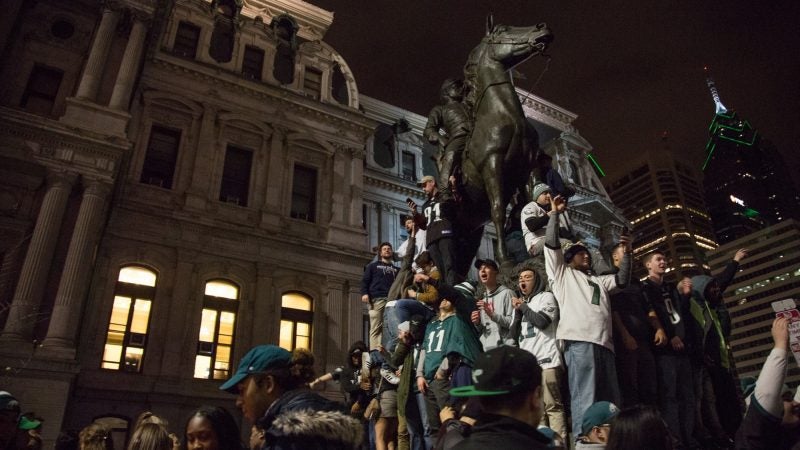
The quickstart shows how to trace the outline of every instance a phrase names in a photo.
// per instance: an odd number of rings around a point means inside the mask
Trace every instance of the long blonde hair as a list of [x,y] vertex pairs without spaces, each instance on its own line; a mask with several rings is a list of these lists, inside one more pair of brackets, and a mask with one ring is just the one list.
[[166,428],[162,425],[158,423],[143,423],[134,431],[129,444],[127,450],[172,450],[173,446],[173,442]]

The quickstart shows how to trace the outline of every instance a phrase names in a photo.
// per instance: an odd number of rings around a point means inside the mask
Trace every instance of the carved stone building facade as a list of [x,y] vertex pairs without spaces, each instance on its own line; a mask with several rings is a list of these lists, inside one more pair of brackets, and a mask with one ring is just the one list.
[[124,440],[128,425],[141,411],[152,410],[179,425],[193,408],[206,403],[233,406],[233,398],[217,389],[251,345],[269,342],[291,347],[309,347],[317,354],[319,371],[344,362],[347,346],[362,335],[361,301],[358,292],[363,265],[369,260],[362,223],[364,147],[377,124],[360,112],[358,90],[345,61],[322,40],[334,14],[304,2],[198,0],[38,1],[11,0],[0,22],[2,65],[0,100],[0,319],[0,385],[19,397],[24,407],[46,418],[45,438],[49,443],[61,428],[80,428],[99,418],[119,431],[115,439]]
[[[152,410],[178,425],[200,404],[218,404],[234,409],[233,398],[217,389],[249,347],[266,342],[313,349],[321,372],[344,363],[346,347],[363,336],[364,325],[358,285],[372,246],[384,240],[397,245],[406,237],[399,217],[407,212],[405,198],[423,199],[415,181],[433,171],[432,150],[421,138],[426,118],[360,95],[346,61],[323,40],[334,14],[301,1],[277,0],[73,0],[9,1],[0,20],[0,353],[0,386],[48,421],[43,433],[47,446],[61,429],[80,428],[97,419],[112,426],[117,447],[124,445],[131,422],[141,411]],[[598,247],[623,225],[586,159],[591,147],[570,125],[576,115],[523,92],[525,109],[568,183],[579,192],[573,201],[576,228]],[[483,257],[493,255],[491,228],[478,254]]]

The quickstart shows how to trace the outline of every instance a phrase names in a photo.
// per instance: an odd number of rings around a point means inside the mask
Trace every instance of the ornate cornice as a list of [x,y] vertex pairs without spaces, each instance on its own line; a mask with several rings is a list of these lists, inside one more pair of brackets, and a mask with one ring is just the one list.
[[303,1],[279,0],[244,0],[241,15],[253,19],[260,16],[266,25],[274,18],[285,13],[295,19],[300,28],[297,33],[299,37],[312,41],[322,40],[333,20],[333,13]]
[[[345,136],[342,128],[353,133],[355,140],[359,140],[359,144],[363,144],[372,133],[375,124],[362,113],[349,108],[310,99],[301,94],[264,83],[257,83],[243,79],[233,72],[229,74],[216,67],[208,67],[195,61],[189,61],[161,52],[150,64],[160,69],[187,76],[207,84],[208,88],[224,93],[238,92],[251,99],[264,99],[277,103],[276,108],[289,118],[294,114],[305,119],[316,118],[338,127],[338,134]],[[153,84],[169,84],[171,80],[166,80],[158,76]],[[144,78],[148,78],[146,68]]]
[[415,186],[410,182],[398,178],[390,179],[383,177],[379,178],[370,174],[364,174],[364,185],[372,186],[391,192],[399,193],[409,197],[422,197],[421,190]]
[[572,122],[578,117],[577,114],[571,112],[559,106],[549,102],[522,89],[515,88],[521,102],[526,116],[545,124],[549,125],[562,131],[569,131],[573,130]]

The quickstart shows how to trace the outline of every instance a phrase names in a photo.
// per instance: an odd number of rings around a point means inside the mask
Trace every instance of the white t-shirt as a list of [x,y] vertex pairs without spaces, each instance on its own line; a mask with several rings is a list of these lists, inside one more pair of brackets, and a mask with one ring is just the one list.
[[[419,229],[416,233],[415,249],[414,258],[416,258],[421,253],[425,250],[426,235],[426,231]],[[407,249],[410,238],[400,244],[396,251],[396,255],[398,259],[402,259],[406,254]]]
[[561,248],[554,250],[545,245],[545,265],[547,274],[551,281],[551,287],[559,306],[560,316],[556,334],[557,339],[595,343],[614,351],[612,336],[612,319],[610,308],[609,293],[618,290],[615,275],[604,275],[600,276],[590,275],[570,267],[564,261]]
[[544,291],[537,294],[526,301],[528,307],[533,311],[543,313],[550,317],[553,321],[544,329],[537,328],[523,316],[521,324],[520,340],[519,347],[534,355],[542,369],[556,368],[562,365],[561,354],[557,346],[556,331],[559,320],[559,311],[557,303],[552,293]]

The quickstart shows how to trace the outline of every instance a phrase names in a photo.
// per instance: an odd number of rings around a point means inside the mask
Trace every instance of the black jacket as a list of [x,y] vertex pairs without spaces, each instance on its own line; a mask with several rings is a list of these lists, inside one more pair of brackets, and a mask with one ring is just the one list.
[[518,450],[530,450],[547,449],[550,442],[545,436],[538,432],[536,428],[510,417],[484,413],[478,419],[476,425],[472,428],[469,437],[455,445],[452,450],[485,450],[489,449]]
[[342,404],[328,400],[309,390],[299,389],[284,393],[268,410],[263,418],[258,420],[258,425],[265,430],[265,443],[261,450],[321,450],[325,449],[346,450],[359,448],[363,440],[363,427],[360,421],[345,413]]

